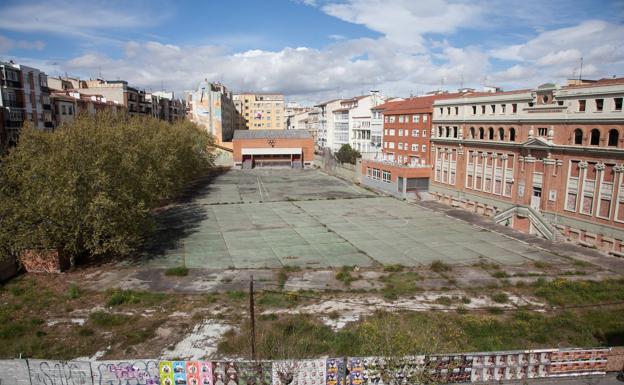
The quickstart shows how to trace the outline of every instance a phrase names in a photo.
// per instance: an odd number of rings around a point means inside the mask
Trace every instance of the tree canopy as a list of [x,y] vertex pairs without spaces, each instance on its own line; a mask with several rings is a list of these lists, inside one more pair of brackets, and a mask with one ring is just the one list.
[[361,156],[360,152],[354,149],[348,144],[343,144],[339,150],[336,154],[336,159],[342,163],[346,163],[355,164],[358,158],[362,157]]
[[84,115],[52,132],[44,132],[26,127],[21,131],[19,144],[4,156],[0,164],[0,257],[18,256],[22,251],[32,249],[57,250],[75,261],[79,257],[97,257],[105,255],[125,255],[136,249],[153,227],[150,211],[165,199],[173,197],[191,180],[213,166],[212,136],[191,122],[182,120],[172,124],[149,117],[131,117],[121,114],[100,113],[94,116]]

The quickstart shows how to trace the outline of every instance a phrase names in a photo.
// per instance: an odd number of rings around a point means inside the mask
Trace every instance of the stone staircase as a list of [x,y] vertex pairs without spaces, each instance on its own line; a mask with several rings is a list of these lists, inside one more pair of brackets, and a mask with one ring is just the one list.
[[495,215],[493,219],[495,223],[503,225],[508,220],[515,216],[528,218],[533,227],[539,236],[551,240],[551,241],[562,242],[566,241],[566,238],[553,226],[536,210],[529,206],[519,205],[515,205]]

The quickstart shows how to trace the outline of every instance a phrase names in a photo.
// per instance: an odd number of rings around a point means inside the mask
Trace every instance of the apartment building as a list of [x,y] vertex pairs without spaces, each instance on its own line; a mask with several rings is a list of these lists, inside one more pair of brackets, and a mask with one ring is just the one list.
[[236,107],[232,92],[223,85],[219,83],[213,83],[205,80],[199,84],[197,89],[187,94],[189,108],[188,113],[192,121],[203,127],[214,136],[218,145],[232,149],[232,142],[234,131],[240,129],[246,129],[246,125]]
[[166,91],[158,91],[146,94],[146,99],[150,101],[152,116],[156,118],[170,122],[173,122],[177,120],[186,118],[186,101],[176,98],[173,91],[168,92]]
[[312,110],[312,108],[304,106],[296,102],[290,102],[286,104],[284,113],[286,129],[296,129],[295,126],[296,125],[295,116],[300,121],[302,115],[300,115]]
[[121,112],[125,112],[126,108],[121,104],[117,102],[110,101],[100,95],[84,95],[77,90],[69,89],[64,91],[60,90],[51,90],[51,99],[53,107],[54,126],[57,127],[64,123],[70,123],[74,121],[77,115],[84,113],[88,114],[92,116],[100,112],[109,111],[114,113]]
[[47,75],[38,69],[10,62],[0,62],[0,106],[3,110],[4,141],[3,146],[8,146],[16,143],[21,129],[26,121],[32,127],[44,130],[53,129],[52,114],[52,109],[49,92],[47,85]]
[[316,144],[318,148],[333,148],[334,138],[334,111],[341,108],[341,99],[334,99],[313,106],[319,110],[318,117],[318,124]]
[[431,133],[432,124],[433,104],[436,100],[456,97],[461,94],[452,94],[441,92],[437,92],[426,96],[393,100],[377,106],[372,109],[373,113],[381,120],[383,115],[382,148],[382,153],[374,159],[363,159],[362,164],[363,183],[370,186],[390,193],[396,196],[404,197],[409,193],[428,190],[432,166],[429,156],[430,152],[429,140]]
[[432,161],[435,168],[430,190],[440,201],[493,217],[496,222],[526,232],[552,239],[562,237],[619,255],[624,252],[624,112],[621,107],[624,94],[624,77],[592,81],[573,81],[564,86],[545,84],[533,89],[504,92],[472,92],[457,98],[434,101],[433,136],[431,140]]
[[116,102],[126,107],[129,115],[146,115],[150,116],[153,114],[152,107],[152,100],[146,96],[146,91],[129,86],[127,81],[121,80],[109,80],[97,79],[95,80],[89,80],[81,82],[80,93],[87,95],[100,95],[108,100]]
[[282,130],[287,128],[285,116],[284,97],[282,94],[268,93],[240,93],[233,96],[236,107],[246,122],[247,129],[273,129]]

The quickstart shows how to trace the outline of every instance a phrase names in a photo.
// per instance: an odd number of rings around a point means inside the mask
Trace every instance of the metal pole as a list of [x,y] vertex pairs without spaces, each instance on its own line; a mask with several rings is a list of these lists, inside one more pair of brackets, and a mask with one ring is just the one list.
[[249,309],[250,313],[251,331],[251,358],[254,362],[256,359],[256,354],[255,331],[255,323],[254,300],[253,276],[253,275],[250,276],[249,299]]

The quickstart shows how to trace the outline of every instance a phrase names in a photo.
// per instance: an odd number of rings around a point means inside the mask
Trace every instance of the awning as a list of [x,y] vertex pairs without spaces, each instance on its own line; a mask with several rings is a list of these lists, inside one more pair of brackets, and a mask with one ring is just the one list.
[[280,148],[269,147],[265,148],[241,148],[242,155],[274,155],[295,154],[302,154],[302,148]]

